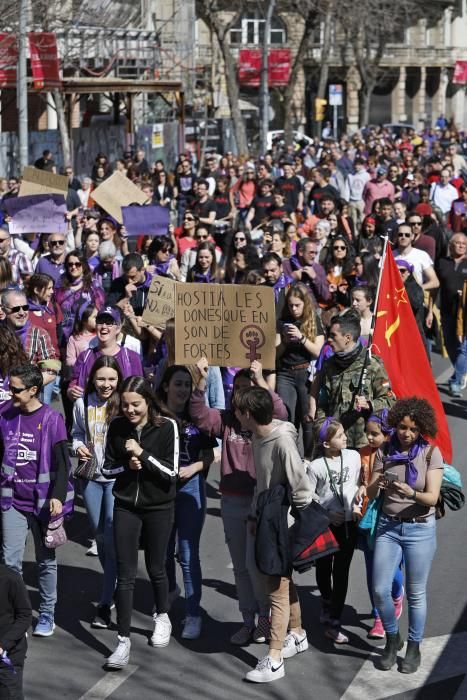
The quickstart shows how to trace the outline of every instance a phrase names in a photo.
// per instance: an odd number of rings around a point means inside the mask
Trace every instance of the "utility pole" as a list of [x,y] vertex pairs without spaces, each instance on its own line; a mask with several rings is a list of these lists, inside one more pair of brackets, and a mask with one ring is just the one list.
[[268,66],[269,68],[268,59],[269,41],[272,17],[275,5],[275,0],[270,0],[268,6],[265,22],[264,31],[264,37],[262,49],[261,75],[260,88],[260,109],[261,117],[260,140],[260,154],[263,155],[267,152],[267,135],[269,128],[269,103]]
[[19,11],[18,54],[17,81],[17,99],[18,121],[19,155],[19,161],[20,173],[23,172],[24,167],[28,165],[28,108],[27,63],[27,46],[28,32],[29,10],[29,0],[20,0]]

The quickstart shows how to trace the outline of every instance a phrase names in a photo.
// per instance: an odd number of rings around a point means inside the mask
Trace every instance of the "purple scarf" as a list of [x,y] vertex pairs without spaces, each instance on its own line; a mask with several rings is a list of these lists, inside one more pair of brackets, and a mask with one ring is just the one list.
[[202,283],[210,283],[214,281],[213,277],[212,277],[210,272],[204,274],[200,272],[193,271],[193,282]]
[[292,271],[293,270],[294,271],[298,270],[302,268],[302,264],[299,261],[297,256],[296,255],[292,255],[289,259]]
[[413,461],[417,456],[428,444],[426,440],[420,436],[417,439],[411,446],[408,453],[402,453],[399,451],[400,445],[397,435],[393,435],[389,443],[388,455],[385,459],[385,462],[401,462],[406,464],[405,480],[408,485],[414,488],[418,475],[418,471],[414,465]]
[[54,313],[53,309],[47,304],[42,304],[36,303],[29,299],[28,298],[29,309],[32,311],[39,311],[43,314],[49,314],[53,315]]
[[15,333],[17,337],[18,337],[20,341],[22,346],[24,347],[24,345],[26,337],[30,324],[29,320],[27,320],[25,325],[21,328],[15,328]]
[[282,272],[277,282],[273,286],[274,293],[276,304],[279,298],[280,290],[289,286],[293,283],[293,279],[287,276]]
[[168,276],[168,270],[171,262],[174,257],[172,254],[167,262],[160,262],[154,263],[154,274],[164,276]]

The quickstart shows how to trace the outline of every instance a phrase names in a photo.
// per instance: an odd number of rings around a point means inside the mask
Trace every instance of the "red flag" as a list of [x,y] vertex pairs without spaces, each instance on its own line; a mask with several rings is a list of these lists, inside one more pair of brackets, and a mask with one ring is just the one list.
[[393,391],[398,398],[416,396],[426,399],[435,410],[438,426],[438,433],[434,443],[439,447],[446,462],[450,463],[452,459],[452,447],[448,424],[422,339],[415,320],[406,291],[391,250],[388,245],[382,276],[373,341],[373,351],[381,357],[391,382]]
[[34,87],[37,89],[61,87],[61,82],[59,72],[59,62],[58,58],[56,38],[54,33],[40,32],[29,32],[29,42],[32,74],[34,81]]
[[17,77],[16,67],[18,62],[18,49],[16,35],[12,34],[0,33],[0,88],[7,87],[16,87]]

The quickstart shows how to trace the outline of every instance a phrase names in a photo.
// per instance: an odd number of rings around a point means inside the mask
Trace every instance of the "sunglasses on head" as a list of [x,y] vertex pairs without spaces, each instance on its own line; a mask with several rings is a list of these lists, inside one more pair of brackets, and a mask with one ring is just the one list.
[[27,387],[14,387],[10,386],[9,389],[9,391],[15,395],[18,395],[27,389]]

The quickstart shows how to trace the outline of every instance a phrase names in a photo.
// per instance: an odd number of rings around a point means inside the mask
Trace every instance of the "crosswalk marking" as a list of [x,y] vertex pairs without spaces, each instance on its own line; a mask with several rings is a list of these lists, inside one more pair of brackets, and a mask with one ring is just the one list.
[[105,676],[98,681],[93,687],[81,696],[78,700],[105,700],[137,670],[140,667],[136,665],[128,665],[120,671],[112,672],[107,672]]
[[[450,635],[444,635],[425,639],[421,645],[422,663],[417,672],[413,674],[403,674],[398,671],[396,666],[388,672],[378,671],[374,666],[374,661],[379,656],[375,653],[370,654],[340,700],[361,700],[361,698],[372,698],[372,700],[383,700],[398,694],[418,689],[437,681],[467,674],[467,632]],[[465,680],[455,696],[459,700],[465,700],[467,684]],[[405,653],[405,648],[398,654],[403,657]],[[464,695],[459,694],[463,687]]]

